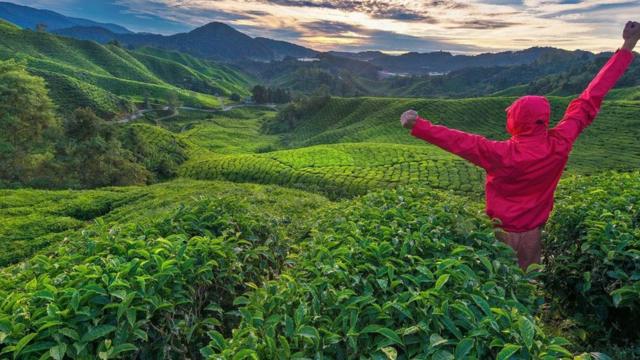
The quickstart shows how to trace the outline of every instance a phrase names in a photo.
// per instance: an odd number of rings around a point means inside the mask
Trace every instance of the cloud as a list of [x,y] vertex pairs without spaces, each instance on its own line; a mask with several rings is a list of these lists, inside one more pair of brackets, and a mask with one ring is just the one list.
[[519,25],[518,23],[506,21],[498,20],[489,20],[480,19],[476,20],[470,20],[456,23],[450,26],[452,28],[477,29],[496,29],[505,28],[517,25]]
[[358,48],[383,49],[388,51],[440,49],[454,51],[496,51],[534,46],[557,46],[569,49],[605,50],[614,48],[619,40],[621,28],[629,14],[640,13],[640,1],[636,0],[391,0],[71,0],[12,0],[25,5],[47,8],[72,16],[89,18],[94,20],[122,24],[133,30],[168,34],[187,31],[212,21],[224,22],[252,36],[263,36],[290,41],[316,48],[341,50]]
[[[412,9],[402,4],[398,4],[390,1],[376,0],[257,0],[260,2],[270,4],[283,6],[321,8],[363,13],[379,19],[389,19],[409,21],[420,21],[435,22],[434,18],[425,12]],[[458,6],[459,4],[450,0],[434,0],[427,2],[433,6]]]
[[[450,51],[461,52],[475,52],[481,49],[471,45],[458,45],[450,43],[445,38],[427,37],[420,37],[403,34],[391,31],[375,30],[370,29],[360,26],[342,22],[330,21],[315,21],[300,25],[303,40],[307,40],[324,41],[330,44],[340,44],[341,50],[354,51],[358,51],[375,50],[400,52],[417,51],[423,52],[438,51],[445,49]],[[324,50],[335,49],[330,47]]]

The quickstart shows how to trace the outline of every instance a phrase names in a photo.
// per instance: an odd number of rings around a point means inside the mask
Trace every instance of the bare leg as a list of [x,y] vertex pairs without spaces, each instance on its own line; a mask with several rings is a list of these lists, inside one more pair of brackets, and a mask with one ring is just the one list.
[[510,233],[500,229],[496,231],[496,237],[501,241],[513,248],[517,254],[519,266],[525,271],[529,265],[541,262],[541,227],[533,230],[521,233]]

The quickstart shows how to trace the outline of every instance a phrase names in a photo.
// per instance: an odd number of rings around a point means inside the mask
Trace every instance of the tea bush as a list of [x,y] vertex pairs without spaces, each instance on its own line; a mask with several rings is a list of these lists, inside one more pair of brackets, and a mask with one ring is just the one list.
[[637,325],[640,320],[640,232],[638,225],[640,214],[640,184],[638,180],[640,172],[618,174],[608,173],[586,178],[572,178],[562,182],[555,211],[547,227],[548,233],[545,244],[545,259],[547,270],[544,283],[553,293],[553,297],[578,318],[591,334],[590,342],[611,340],[615,342],[636,341],[640,335],[640,331]]
[[243,320],[230,339],[215,331],[211,331],[212,341],[202,352],[213,359],[287,359],[291,358],[340,359],[460,359],[464,358],[531,359],[556,359],[573,356],[565,349],[566,339],[546,337],[533,316],[540,301],[530,280],[538,274],[534,271],[525,275],[516,267],[512,250],[496,241],[490,224],[483,218],[479,206],[465,202],[449,194],[415,190],[399,190],[372,194],[341,206],[325,215],[308,241],[302,242],[292,258],[292,267],[275,280],[267,282],[235,300]]
[[[290,221],[279,217],[279,212],[256,214],[252,205],[263,200],[259,193],[249,201],[240,201],[232,196],[199,199],[164,216],[149,217],[142,221],[115,224],[99,217],[95,226],[73,234],[59,244],[53,256],[37,255],[28,261],[3,270],[0,292],[0,359],[9,356],[22,359],[54,358],[100,359],[117,358],[195,358],[208,340],[207,332],[213,330],[227,334],[237,325],[238,317],[234,315],[234,298],[246,290],[247,285],[277,276],[283,269],[290,244]],[[262,210],[274,204],[283,212],[305,203],[306,199],[296,199],[293,191],[286,192],[289,197],[278,200],[279,191],[270,191],[270,204],[263,203]],[[245,196],[250,186],[243,186]],[[122,212],[128,205],[115,210]]]
[[322,145],[306,148],[278,151],[261,154],[235,154],[231,155],[211,154],[202,154],[189,160],[181,167],[180,174],[185,177],[210,180],[217,179],[242,182],[248,181],[261,183],[274,184],[319,191],[334,198],[364,194],[368,191],[408,184],[480,194],[484,175],[481,170],[434,147],[387,144],[361,143],[359,144],[344,144]]

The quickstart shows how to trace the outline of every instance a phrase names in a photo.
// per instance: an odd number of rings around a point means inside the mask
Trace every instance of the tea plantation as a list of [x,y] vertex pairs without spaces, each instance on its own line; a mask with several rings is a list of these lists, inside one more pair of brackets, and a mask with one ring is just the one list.
[[[544,264],[522,272],[511,249],[496,240],[491,223],[483,213],[483,172],[460,159],[410,137],[397,123],[401,112],[411,107],[434,121],[498,139],[505,139],[504,110],[513,100],[512,96],[458,100],[363,98],[330,98],[312,110],[287,119],[267,107],[242,107],[220,112],[189,110],[163,120],[145,117],[130,123],[117,124],[108,134],[153,176],[153,185],[74,190],[0,189],[0,359],[500,359],[640,359],[638,323],[640,308],[640,193],[639,102],[621,92],[606,104],[597,122],[579,139],[559,189],[556,207],[546,228]],[[83,81],[64,72],[61,63],[53,64],[59,77],[68,77],[107,109],[115,100],[99,78],[115,83],[180,88],[187,86],[167,66],[208,78],[218,76],[234,92],[233,83],[242,80],[206,62],[176,53],[143,48],[135,52],[58,38],[50,50],[81,44],[103,54],[93,59],[82,52],[65,59],[91,72]],[[46,71],[36,47],[24,53],[30,72]],[[16,35],[37,39],[48,35],[7,28],[9,42]],[[570,99],[553,97],[554,122]],[[133,100],[141,93],[133,89],[117,93]],[[205,92],[192,99],[213,100]],[[54,95],[57,85],[45,76]],[[110,67],[123,60],[127,65]]]
[[[445,192],[417,188],[377,191],[356,200],[331,202],[318,195],[272,186],[181,180],[151,186],[80,191],[3,190],[2,195],[2,237],[5,247],[0,280],[0,336],[3,358],[76,358],[186,357],[283,359],[294,358],[500,358],[572,358],[586,350],[598,350],[594,339],[579,340],[577,328],[603,341],[610,334],[636,339],[633,316],[638,311],[637,242],[632,225],[640,192],[635,174],[609,173],[587,181],[579,177],[563,181],[557,210],[549,226],[547,268],[543,273],[533,269],[525,275],[516,266],[513,251],[495,240],[491,225],[482,214],[481,202]],[[589,318],[560,335],[545,323],[545,294],[561,302],[556,310]]]
[[101,45],[94,42],[76,40],[46,33],[20,29],[0,19],[0,60],[14,59],[25,62],[30,72],[45,79],[52,97],[62,112],[69,113],[79,107],[91,107],[97,113],[107,117],[122,112],[135,101],[141,102],[145,97],[163,102],[174,95],[186,105],[201,107],[216,107],[220,104],[214,95],[227,96],[233,94],[248,95],[247,88],[251,81],[247,76],[223,65],[193,58],[187,55],[158,50],[147,50],[131,51],[115,45]]

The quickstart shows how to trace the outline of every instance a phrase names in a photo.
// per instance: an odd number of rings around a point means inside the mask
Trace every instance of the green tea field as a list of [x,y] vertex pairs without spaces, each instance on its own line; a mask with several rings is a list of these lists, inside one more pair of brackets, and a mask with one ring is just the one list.
[[[545,233],[545,265],[525,273],[517,268],[513,251],[495,239],[491,225],[482,212],[482,171],[439,149],[411,138],[396,122],[401,110],[412,107],[437,122],[503,139],[503,110],[512,98],[491,98],[460,100],[360,99],[333,98],[314,114],[307,114],[287,132],[271,132],[268,125],[279,120],[274,110],[257,108],[238,109],[218,114],[188,112],[160,123],[140,121],[121,126],[127,140],[139,147],[134,153],[150,165],[172,160],[180,178],[149,186],[104,188],[85,191],[1,190],[0,235],[4,246],[0,256],[0,358],[147,358],[151,353],[163,358],[263,359],[466,359],[583,359],[632,358],[638,355],[636,319],[640,304],[637,210],[640,188],[637,172],[619,172],[638,167],[638,146],[635,142],[638,102],[625,100],[611,101],[577,145],[559,191],[557,207]],[[567,99],[553,99],[556,120]]]

